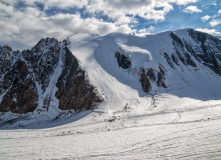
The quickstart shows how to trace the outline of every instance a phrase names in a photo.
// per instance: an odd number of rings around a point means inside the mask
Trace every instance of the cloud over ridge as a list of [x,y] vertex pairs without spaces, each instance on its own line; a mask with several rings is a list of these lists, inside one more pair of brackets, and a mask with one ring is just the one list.
[[[152,24],[157,24],[165,21],[168,13],[174,11],[174,5],[179,6],[189,13],[193,13],[195,12],[199,13],[203,11],[194,6],[186,6],[195,3],[199,0],[187,0],[183,1],[177,0],[67,0],[63,1],[59,0],[32,0],[28,1],[22,0],[0,0],[0,26],[1,30],[0,35],[0,44],[6,43],[16,47],[16,49],[24,49],[37,43],[37,41],[43,37],[53,37],[62,40],[73,33],[84,32],[104,35],[112,32],[135,33],[144,35],[149,34],[157,28]],[[212,26],[218,25],[215,20],[210,22]],[[208,16],[201,19],[204,20],[209,20]],[[141,26],[140,21],[145,23]],[[138,25],[142,27],[137,28]]]

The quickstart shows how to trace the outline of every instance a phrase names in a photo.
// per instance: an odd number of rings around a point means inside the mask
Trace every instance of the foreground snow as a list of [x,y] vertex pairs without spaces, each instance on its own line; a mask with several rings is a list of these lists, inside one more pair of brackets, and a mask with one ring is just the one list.
[[135,116],[123,116],[126,111],[111,114],[116,116],[115,121],[111,121],[114,117],[109,113],[103,113],[93,112],[87,116],[75,122],[57,127],[45,129],[5,130],[0,131],[0,151],[1,159],[221,159],[221,154],[220,150],[221,146],[221,101],[192,101],[189,105],[179,109],[175,109],[183,99],[169,95],[164,95],[158,98],[158,103],[162,103],[166,106],[168,103],[165,104],[165,98],[178,103],[171,105],[175,108],[171,109],[165,107],[164,110],[148,108],[150,114]]

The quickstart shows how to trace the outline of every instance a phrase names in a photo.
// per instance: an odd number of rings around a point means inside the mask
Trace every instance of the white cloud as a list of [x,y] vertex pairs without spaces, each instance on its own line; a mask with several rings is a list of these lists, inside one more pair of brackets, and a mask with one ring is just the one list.
[[[103,35],[113,32],[135,33],[136,32],[144,34],[151,32],[151,27],[144,30],[137,31],[137,30],[131,28],[132,24],[137,23],[136,16],[156,21],[165,21],[165,15],[170,12],[173,8],[172,4],[185,5],[196,2],[198,0],[188,0],[184,1],[176,0],[67,0],[63,1],[59,0],[32,0],[28,1],[22,0],[0,0],[0,26],[1,30],[0,35],[0,42],[16,45],[20,44],[20,50],[22,47],[32,46],[38,42],[42,37],[53,37],[62,40],[71,34],[78,32],[82,32],[95,33]],[[82,18],[82,13],[74,14],[69,14],[60,12],[52,15],[47,15],[48,11],[54,7],[69,11],[74,8],[84,9],[82,10],[91,16],[87,18]],[[108,17],[108,21],[96,18],[98,14],[104,16]],[[43,8],[42,11],[36,3],[41,3]],[[19,4],[26,4],[20,8]]]
[[[24,1],[25,3],[29,5],[34,6],[36,2],[44,4],[44,8],[45,10],[54,7],[62,8],[63,9],[76,7],[77,8],[81,8],[85,7],[86,8],[86,12],[94,14],[100,12],[112,19],[118,21],[118,23],[130,23],[130,21],[134,19],[127,16],[126,15],[139,16],[145,19],[152,19],[156,21],[161,20],[165,20],[165,15],[173,9],[171,3],[174,3],[178,5],[186,5],[190,3],[194,3],[198,1],[196,0],[187,0],[183,1],[179,0],[67,0],[63,1],[59,0],[32,0],[30,1]],[[7,3],[14,4],[20,0],[8,0],[10,2],[7,2],[7,0],[3,0]],[[161,8],[160,10],[158,9],[157,10],[154,8]]]
[[187,13],[193,13],[195,12],[198,13],[203,11],[199,9],[195,6],[189,6],[187,7],[183,10],[183,11]]
[[141,36],[143,36],[151,34],[151,32],[155,30],[155,27],[151,25],[149,26],[151,27],[147,28],[140,29],[136,35]]
[[218,14],[221,14],[221,9],[219,9],[218,12]]
[[[174,8],[169,4],[169,3],[162,0],[154,1],[156,0],[135,0],[137,1],[132,0],[122,1],[124,0],[118,1],[120,0],[91,0],[90,5],[87,5],[86,8],[87,12],[90,13],[102,12],[102,13],[110,18],[115,21],[115,19],[119,23],[127,23],[131,21],[132,19],[130,18],[132,17],[139,16],[145,19],[152,19],[156,21],[165,19],[165,15],[171,10]],[[156,10],[155,8],[161,8],[160,10]],[[127,15],[131,15],[131,17],[130,17],[126,16]]]
[[15,0],[1,0],[2,4],[13,5],[17,3],[17,1]]
[[202,22],[203,21],[204,22],[210,19],[212,17],[208,15],[207,15],[203,17],[201,17]]
[[210,25],[213,27],[218,25],[221,24],[221,19],[212,19],[214,20],[210,21]]
[[214,35],[214,34],[219,35],[221,34],[221,32],[218,32],[218,31],[214,29],[202,28],[198,28],[195,30],[202,32],[203,32]]
[[[59,0],[31,0],[27,1],[21,0],[20,1],[24,1],[26,4],[34,6],[36,2],[43,4],[44,4],[44,8],[46,9],[54,7],[62,8],[62,9],[74,7],[81,8],[87,5],[88,4],[88,0],[63,0],[65,1]],[[18,1],[20,0],[14,0],[14,1]],[[7,0],[3,0],[5,1]],[[11,0],[9,0],[11,1],[13,1]]]
[[[60,40],[62,40],[74,33],[79,32],[95,33],[103,35],[112,32],[125,32],[123,33],[136,32],[133,30],[126,24],[117,26],[115,23],[111,23],[103,22],[97,19],[93,18],[81,19],[80,15],[58,14],[54,16],[48,17],[43,16],[38,19],[35,18],[42,13],[29,7],[24,13],[16,11],[14,18],[9,20],[5,19],[4,22],[0,21],[0,28],[5,32],[0,32],[1,41],[8,42],[13,41],[16,43],[23,43],[25,47],[27,46],[32,46],[36,44],[41,38],[48,37],[54,37]],[[24,49],[22,46],[15,49]]]
[[[117,8],[115,9],[123,8],[127,8],[132,9],[141,7],[142,5],[146,6],[147,5],[153,4],[159,2],[164,3],[162,2],[169,3],[175,3],[178,5],[186,5],[190,3],[194,3],[198,1],[199,0],[67,0],[63,1],[59,0],[33,0],[25,3],[33,4],[35,2],[39,2],[43,3],[48,7],[57,7],[59,6],[61,8],[73,7],[73,6],[81,8],[83,6],[97,4],[98,9],[99,8],[103,8],[104,6],[99,6],[99,4],[105,4],[105,6],[105,7],[110,6]],[[14,0],[2,0],[5,1],[10,1],[10,3],[14,3]]]
[[[32,7],[36,5],[36,2],[44,4],[43,5],[45,10],[55,7],[64,9],[76,7],[77,8],[86,8],[86,12],[90,13],[91,14],[95,14],[100,12],[107,16],[113,20],[119,21],[118,22],[118,24],[129,23],[135,19],[132,18],[135,16],[139,16],[145,19],[152,19],[156,21],[161,20],[161,21],[165,20],[165,15],[172,10],[173,10],[173,8],[171,4],[174,3],[178,5],[184,5],[197,2],[197,0],[187,0],[183,1],[179,0],[67,0],[63,1],[59,0],[35,0],[27,1],[21,0],[19,2],[23,2]],[[19,0],[6,0],[2,0],[3,2],[11,5],[15,5]],[[132,17],[129,17],[125,15],[131,15]],[[157,10],[155,9],[158,8]]]
[[186,5],[190,3],[194,3],[198,1],[196,0],[169,0],[169,2],[174,3],[176,3],[178,5]]
[[[81,32],[94,33],[98,34],[103,35],[113,32],[117,32],[132,33],[137,31],[132,29],[131,29],[128,24],[118,24],[114,22],[105,22],[99,19],[93,18],[84,18],[86,19],[81,18],[80,14],[57,14],[53,16],[48,17],[45,13],[40,11],[37,9],[32,7],[28,7],[21,11],[16,9],[11,6],[0,3],[0,26],[1,30],[0,35],[0,41],[5,44],[9,44],[13,41],[12,47],[17,47],[13,49],[26,49],[23,47],[31,46],[35,45],[41,38],[52,37],[62,40],[66,38],[70,35],[77,32]],[[17,45],[19,42],[20,46]]]

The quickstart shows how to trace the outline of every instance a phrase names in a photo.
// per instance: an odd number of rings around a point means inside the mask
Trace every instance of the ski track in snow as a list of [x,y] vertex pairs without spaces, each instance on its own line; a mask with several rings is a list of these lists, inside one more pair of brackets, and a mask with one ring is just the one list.
[[[144,94],[140,85],[139,78],[136,74],[130,73],[118,67],[114,54],[120,47],[128,54],[134,56],[133,52],[142,52],[143,55],[135,57],[139,60],[148,61],[152,65],[151,59],[161,59],[162,57],[156,54],[146,56],[145,54],[159,52],[154,48],[146,48],[144,42],[150,45],[154,44],[164,52],[163,48],[170,54],[170,46],[172,42],[166,40],[160,35],[150,36],[148,43],[142,39],[140,40],[132,36],[128,38],[129,35],[121,35],[120,38],[114,39],[119,36],[111,33],[108,38],[102,37],[95,37],[88,34],[76,34],[67,40],[72,42],[69,47],[78,60],[82,68],[86,70],[90,82],[97,87],[98,92],[102,95],[105,101],[97,106],[92,112],[88,111],[77,114],[67,124],[60,119],[48,128],[42,129],[22,129],[0,130],[0,159],[56,159],[60,160],[75,159],[140,159],[215,159],[213,160],[221,159],[221,110],[220,89],[221,83],[217,77],[209,70],[205,76],[200,73],[207,71],[207,67],[201,67],[202,71],[196,72],[190,68],[182,72],[179,68],[174,74],[171,79],[176,85],[168,86],[167,92],[155,93],[153,85],[153,91],[149,94]],[[210,84],[216,86],[213,90],[205,86],[211,79],[217,84]],[[52,77],[58,78],[59,69],[62,65],[60,56],[58,71]],[[50,89],[51,92],[45,92],[47,95],[56,93],[56,88]],[[165,42],[165,46],[161,46],[163,42],[156,42],[157,38]],[[186,72],[194,73],[195,77],[190,74],[185,76]],[[51,79],[49,86],[54,83]],[[72,114],[66,114],[66,116],[72,116]],[[196,94],[192,94],[193,89]],[[139,64],[135,63],[133,64],[139,66]],[[49,116],[55,116],[55,113]],[[169,35],[166,31],[164,34]],[[162,61],[162,65],[166,64]]]

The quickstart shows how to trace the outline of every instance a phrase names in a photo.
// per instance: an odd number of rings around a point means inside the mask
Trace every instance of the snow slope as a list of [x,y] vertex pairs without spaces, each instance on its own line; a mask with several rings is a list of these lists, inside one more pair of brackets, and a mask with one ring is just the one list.
[[[87,72],[90,83],[97,87],[98,92],[103,96],[104,102],[99,104],[96,109],[75,114],[75,115],[68,113],[56,121],[44,126],[26,126],[30,129],[8,130],[4,130],[0,131],[0,154],[3,159],[221,159],[221,153],[221,77],[213,72],[212,70],[196,60],[192,57],[197,65],[197,67],[187,66],[181,63],[173,68],[168,63],[164,57],[164,52],[171,56],[174,51],[173,41],[170,36],[170,32],[165,32],[155,35],[151,35],[143,38],[125,34],[117,33],[110,34],[102,37],[97,35],[85,34],[77,34],[70,36],[67,40],[69,44],[69,48],[73,54],[78,60],[82,68]],[[146,69],[153,68],[156,72],[160,71],[159,66],[164,67],[167,88],[159,87],[152,81],[152,88],[150,93],[143,92],[140,82],[140,66]],[[115,55],[116,51],[128,56],[132,62],[130,69],[123,69],[119,67]],[[180,37],[191,43],[195,43],[189,36],[186,30],[173,31]]]
[[[148,104],[149,98],[157,94],[173,95],[182,98],[187,97],[191,99],[202,100],[218,100],[221,96],[221,85],[220,76],[216,75],[213,71],[195,60],[197,67],[187,66],[181,64],[174,69],[170,67],[168,63],[162,54],[164,52],[171,54],[173,53],[173,45],[170,36],[171,31],[150,36],[146,38],[142,38],[131,35],[127,35],[118,33],[110,34],[103,37],[95,36],[88,34],[76,34],[68,38],[70,45],[70,49],[74,55],[79,60],[81,64],[87,72],[91,82],[97,87],[99,92],[104,94],[105,103],[98,107],[105,112],[105,109],[114,112],[120,111],[127,105],[135,107],[137,112],[141,111],[143,113],[144,108],[142,104]],[[147,94],[143,92],[139,81],[140,77],[140,67],[147,68],[152,68],[159,72],[159,66],[164,67],[167,74],[166,79],[169,88],[160,88],[153,84],[151,92]],[[120,68],[114,55],[116,51],[123,53],[131,59],[131,67],[127,70]],[[187,30],[178,30],[176,34],[190,41],[190,39],[187,34]],[[141,105],[136,105],[138,101]],[[138,106],[142,106],[138,110]]]

